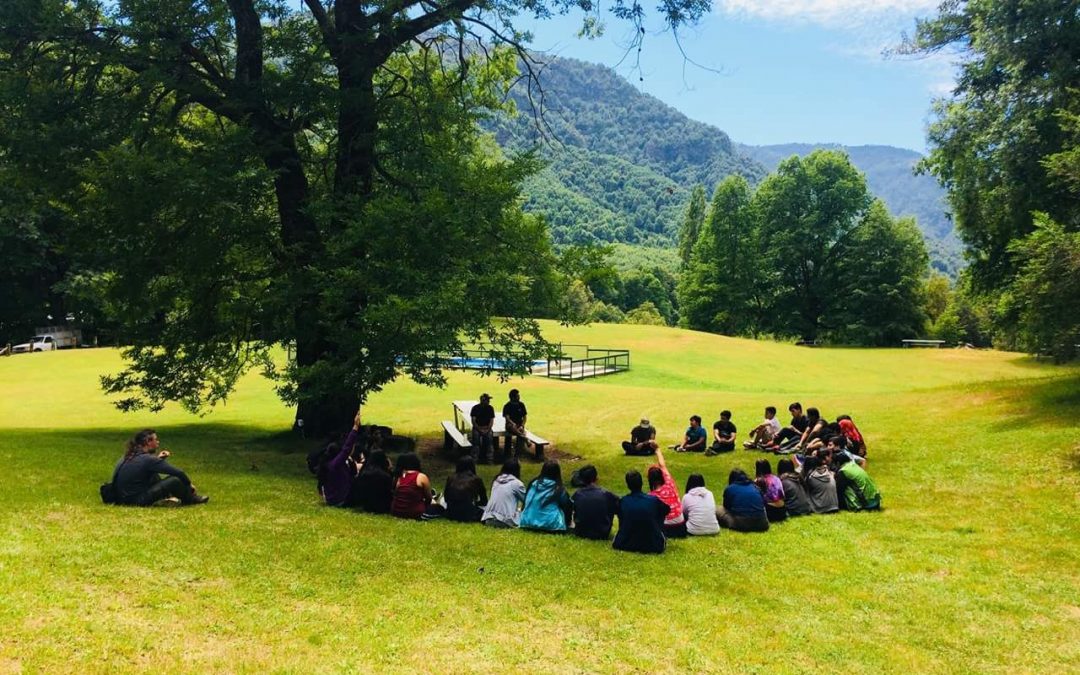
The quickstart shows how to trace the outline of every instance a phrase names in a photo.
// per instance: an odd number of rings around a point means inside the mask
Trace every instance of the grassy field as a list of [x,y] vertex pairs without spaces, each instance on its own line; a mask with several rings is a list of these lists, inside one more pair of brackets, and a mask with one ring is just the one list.
[[[600,543],[442,522],[414,523],[321,507],[302,459],[311,446],[287,432],[291,417],[262,380],[252,375],[225,407],[201,419],[172,408],[158,415],[120,415],[97,390],[97,375],[118,368],[119,356],[109,349],[0,358],[0,671],[361,672],[628,671],[1077,671],[1080,645],[1080,370],[1040,364],[1020,355],[977,351],[808,349],[652,327],[602,326],[568,329],[548,325],[555,340],[632,349],[633,370],[610,378],[570,383],[535,378],[519,381],[535,432],[554,441],[569,470],[587,461],[598,465],[602,483],[622,494],[621,474],[647,462],[623,457],[617,445],[642,414],[650,415],[664,441],[674,443],[692,412],[709,423],[729,407],[742,433],[755,424],[764,405],[816,404],[828,418],[848,411],[869,438],[869,469],[884,493],[884,512],[796,519],[761,535],[732,534],[673,542],[663,557],[623,555]],[[102,506],[96,494],[132,431],[154,426],[174,459],[213,500],[205,508],[137,510]],[[490,392],[500,406],[510,385],[459,372],[441,392],[398,382],[372,398],[366,420],[389,425],[428,447],[440,441],[439,422],[451,416],[450,401]],[[733,465],[751,469],[758,454],[740,451],[723,457],[672,456],[670,463],[680,488],[691,471],[700,471],[717,494]],[[433,460],[427,465],[440,488],[447,467]]]

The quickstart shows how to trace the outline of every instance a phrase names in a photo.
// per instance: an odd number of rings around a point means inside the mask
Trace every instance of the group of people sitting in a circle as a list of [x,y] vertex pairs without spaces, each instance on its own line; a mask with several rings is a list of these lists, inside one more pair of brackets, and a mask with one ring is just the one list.
[[[571,532],[586,539],[609,540],[616,518],[619,524],[612,546],[620,550],[651,553],[663,552],[668,539],[716,534],[723,528],[744,532],[762,532],[791,516],[881,509],[881,494],[865,469],[865,444],[855,426],[827,422],[811,407],[804,418],[800,404],[790,406],[795,418],[787,429],[775,424],[775,408],[766,409],[766,421],[754,428],[747,448],[790,454],[778,461],[776,474],[767,458],[756,461],[754,479],[738,468],[731,470],[719,508],[701,473],[689,475],[682,498],[667,467],[663,451],[655,442],[655,431],[645,418],[624,447],[629,454],[655,455],[655,462],[643,474],[634,468],[624,475],[628,493],[621,498],[600,486],[595,466],[585,465],[571,475],[572,495],[566,487],[558,460],[545,460],[537,476],[526,484],[521,478],[521,464],[508,453],[489,490],[476,471],[476,460],[471,454],[460,457],[441,494],[434,490],[417,454],[410,452],[399,455],[394,467],[376,439],[367,437],[358,413],[344,443],[328,445],[312,468],[317,477],[319,491],[328,505],[419,520],[442,518],[462,522],[475,522],[497,528],[517,528],[547,532]],[[677,451],[692,451],[705,444],[696,442],[701,418],[694,416],[682,444],[673,447]],[[726,410],[717,424],[723,442],[735,443],[734,427]]]

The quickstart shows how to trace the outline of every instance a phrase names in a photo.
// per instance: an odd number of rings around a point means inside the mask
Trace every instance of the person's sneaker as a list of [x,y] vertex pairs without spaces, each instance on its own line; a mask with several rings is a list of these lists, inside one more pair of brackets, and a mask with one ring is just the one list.
[[182,505],[181,500],[175,497],[168,497],[157,501],[153,503],[152,506],[157,507],[177,507]]
[[720,453],[718,453],[711,448],[710,448],[705,451],[704,455],[707,457],[713,457]]
[[209,500],[209,495],[196,495],[191,498],[190,504],[194,505],[207,503]]
[[751,441],[745,441],[742,446],[746,449],[754,449],[757,447],[756,443],[755,443]]

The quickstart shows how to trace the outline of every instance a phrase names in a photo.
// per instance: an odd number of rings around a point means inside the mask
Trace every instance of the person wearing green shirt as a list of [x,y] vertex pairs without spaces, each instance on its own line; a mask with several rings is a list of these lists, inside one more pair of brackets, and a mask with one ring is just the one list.
[[842,496],[845,508],[852,511],[869,510],[879,510],[881,506],[881,495],[876,485],[865,470],[856,463],[845,453],[840,453],[835,458],[839,468],[837,473],[843,477],[844,486]]

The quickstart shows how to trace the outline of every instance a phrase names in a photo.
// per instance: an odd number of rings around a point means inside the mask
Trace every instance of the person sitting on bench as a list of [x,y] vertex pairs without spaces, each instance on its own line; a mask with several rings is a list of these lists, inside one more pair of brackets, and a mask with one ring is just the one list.
[[706,432],[701,425],[701,416],[695,415],[690,418],[690,425],[685,433],[683,442],[679,445],[671,446],[677,452],[704,452],[707,438]]
[[510,448],[514,447],[514,457],[519,456],[522,450],[526,450],[528,443],[526,427],[527,409],[525,405],[520,399],[520,392],[517,388],[509,390],[509,401],[503,406],[502,413],[505,420],[505,435],[503,440],[504,458],[510,458]]
[[494,437],[493,432],[493,425],[495,414],[494,408],[490,404],[491,398],[489,394],[485,393],[480,396],[480,402],[473,406],[470,412],[471,424],[470,440],[475,459],[480,463],[486,463],[493,452]]
[[[159,449],[159,441],[156,431],[152,429],[144,429],[136,434],[127,444],[125,453],[114,469],[113,483],[119,504],[142,506],[149,506],[159,503],[170,505],[190,505],[206,503],[209,499],[207,495],[198,495],[194,486],[186,474],[166,461],[171,453],[167,450]],[[159,474],[166,474],[167,478],[161,479]]]
[[631,430],[631,440],[622,442],[622,447],[626,455],[638,456],[642,456],[654,454],[659,447],[656,441],[656,430],[650,423],[649,419],[643,416],[640,421],[640,424]]

